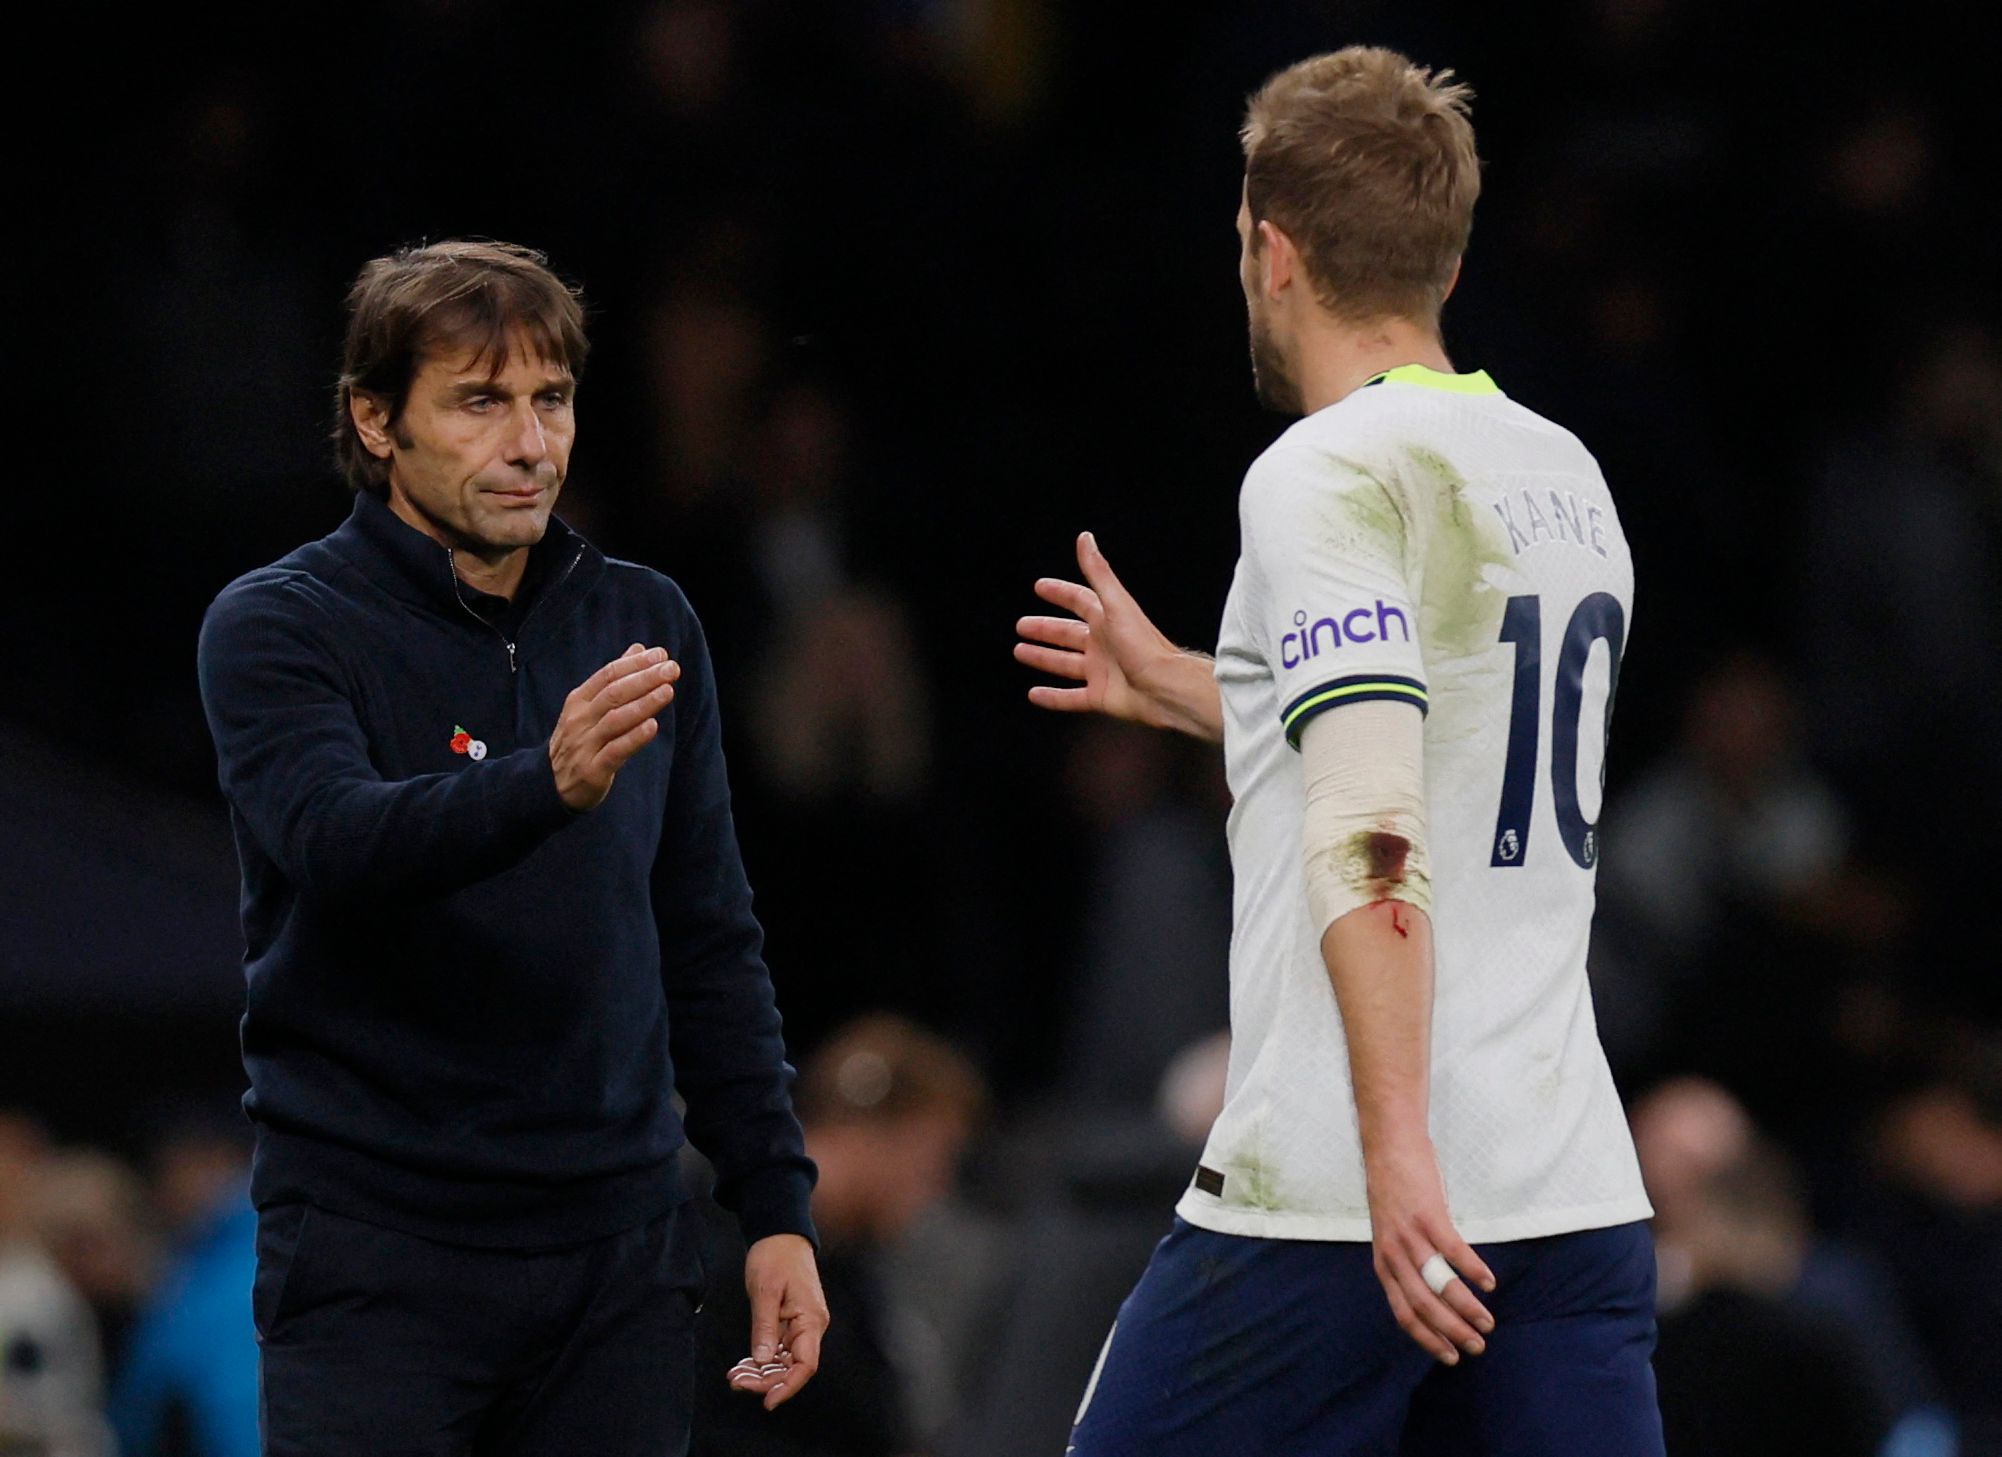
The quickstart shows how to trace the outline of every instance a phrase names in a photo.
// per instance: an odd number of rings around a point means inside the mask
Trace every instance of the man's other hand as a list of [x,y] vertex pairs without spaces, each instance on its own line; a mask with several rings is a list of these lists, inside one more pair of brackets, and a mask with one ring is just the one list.
[[727,1378],[732,1389],[761,1396],[766,1410],[772,1410],[796,1394],[818,1370],[822,1337],[829,1324],[829,1314],[820,1283],[812,1245],[800,1235],[778,1234],[757,1241],[746,1253],[745,1280],[751,1306],[751,1355],[731,1368]]
[[[1474,1356],[1485,1352],[1485,1336],[1494,1330],[1494,1318],[1469,1289],[1475,1283],[1486,1293],[1495,1289],[1495,1277],[1479,1255],[1461,1238],[1451,1221],[1435,1153],[1429,1141],[1409,1141],[1394,1148],[1366,1151],[1367,1187],[1373,1238],[1374,1267],[1398,1324],[1411,1339],[1444,1364],[1457,1364],[1461,1349]],[[1452,1276],[1436,1294],[1426,1281],[1424,1267],[1434,1255],[1442,1257]]]
[[548,750],[559,794],[572,811],[588,811],[604,801],[618,772],[659,730],[655,716],[671,702],[681,669],[663,648],[634,644],[568,694]]
[[1181,650],[1158,630],[1115,574],[1090,533],[1082,533],[1077,541],[1077,557],[1086,585],[1052,577],[1036,581],[1035,593],[1047,602],[1070,611],[1075,617],[1027,616],[1018,620],[1014,657],[1026,665],[1083,686],[1074,687],[1038,685],[1028,690],[1030,702],[1055,711],[1092,712],[1212,739],[1221,737],[1221,718],[1208,659]]

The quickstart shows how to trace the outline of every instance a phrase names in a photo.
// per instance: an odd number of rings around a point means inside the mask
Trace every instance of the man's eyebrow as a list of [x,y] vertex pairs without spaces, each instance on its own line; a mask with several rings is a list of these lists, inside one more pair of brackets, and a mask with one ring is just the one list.
[[[501,399],[511,398],[512,393],[498,378],[483,377],[458,380],[447,389],[447,399],[461,401],[481,396],[491,396]],[[576,385],[575,377],[566,372],[546,377],[529,392],[536,394],[554,392],[573,393]]]

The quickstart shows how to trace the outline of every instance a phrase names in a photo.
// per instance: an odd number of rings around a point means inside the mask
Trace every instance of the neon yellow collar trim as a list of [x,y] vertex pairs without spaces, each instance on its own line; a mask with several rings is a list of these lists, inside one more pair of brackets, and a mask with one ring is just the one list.
[[1365,387],[1383,382],[1403,383],[1445,392],[1470,395],[1499,395],[1501,391],[1485,370],[1462,374],[1442,373],[1417,364],[1406,364],[1381,373],[1365,382]]

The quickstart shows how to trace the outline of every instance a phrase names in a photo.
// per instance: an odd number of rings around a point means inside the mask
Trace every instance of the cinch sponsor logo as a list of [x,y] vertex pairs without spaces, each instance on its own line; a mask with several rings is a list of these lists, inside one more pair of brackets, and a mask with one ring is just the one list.
[[1345,642],[1366,643],[1388,640],[1391,626],[1395,624],[1404,642],[1411,642],[1408,619],[1403,609],[1389,605],[1380,599],[1372,607],[1356,608],[1337,617],[1329,616],[1316,620],[1309,626],[1306,611],[1297,611],[1293,618],[1297,631],[1286,633],[1282,639],[1282,665],[1289,669],[1342,646]]

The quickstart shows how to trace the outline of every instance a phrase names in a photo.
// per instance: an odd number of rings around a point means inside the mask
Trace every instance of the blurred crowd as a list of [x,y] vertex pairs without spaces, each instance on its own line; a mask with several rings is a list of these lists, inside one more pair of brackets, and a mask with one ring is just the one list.
[[247,1201],[249,1136],[239,1110],[226,1104],[155,1111],[144,1157],[135,1161],[94,1147],[57,1145],[36,1117],[0,1107],[0,1453],[54,1457],[111,1457],[120,1452],[254,1457],[258,1450],[256,1343],[245,1305],[254,1264],[255,1214]]
[[[627,0],[563,22],[504,0],[377,6],[315,48],[253,20],[201,58],[132,75],[115,141],[80,140],[55,189],[66,253],[49,278],[90,276],[45,356],[122,425],[23,507],[22,531],[91,544],[91,570],[49,591],[46,631],[9,629],[9,728],[183,798],[189,824],[214,828],[214,762],[193,692],[194,627],[223,582],[334,526],[347,508],[325,442],[341,288],[361,260],[409,238],[479,232],[536,244],[588,288],[596,343],[562,515],[606,548],[675,575],[703,616],[718,663],[741,832],[801,1083],[835,1325],[820,1379],[774,1421],[727,1401],[742,1314],[720,1220],[709,1316],[717,1375],[698,1453],[1054,1454],[1114,1310],[1161,1233],[1221,1094],[1230,895],[1220,765],[1196,747],[1116,724],[1037,718],[1006,655],[1013,619],[1087,526],[1171,634],[1208,645],[1230,576],[1236,478],[1278,425],[1251,404],[1234,264],[1238,107],[1263,75],[1307,52],[1370,39],[1455,67],[1474,85],[1489,188],[1446,334],[1454,359],[1577,431],[1605,466],[1637,557],[1638,591],[1605,792],[1594,1001],[1659,1215],[1662,1397],[1672,1453],[2002,1454],[2002,1360],[1991,1341],[2002,1278],[2002,1008],[1984,874],[2002,852],[2002,678],[1982,661],[2002,634],[2002,320],[1992,269],[1998,121],[1977,89],[1937,85],[1939,56],[1985,56],[1977,26],[1953,7],[1907,7],[1908,49],[1857,21],[1692,0],[1579,0],[1518,10],[1417,3],[1194,5],[1172,27],[1056,0]],[[11,1007],[0,993],[0,1454],[254,1452],[244,1128],[173,1100],[228,1100],[235,1067],[132,1060],[79,1079],[75,1008]],[[218,1020],[210,1001],[127,1038],[142,1054]],[[529,73],[563,105],[509,113],[486,83]],[[111,964],[63,969],[81,990],[128,975]]]

